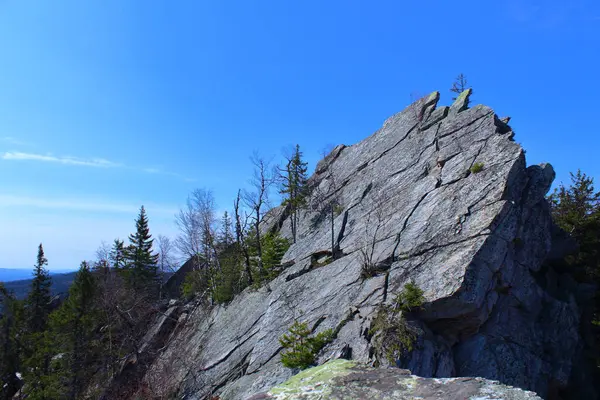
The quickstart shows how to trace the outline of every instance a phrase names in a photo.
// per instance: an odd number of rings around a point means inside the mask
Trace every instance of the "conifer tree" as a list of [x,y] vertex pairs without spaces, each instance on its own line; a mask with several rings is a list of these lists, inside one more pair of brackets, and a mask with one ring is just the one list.
[[12,399],[14,394],[18,391],[21,386],[21,382],[16,374],[21,370],[20,363],[20,351],[18,343],[19,329],[19,324],[21,315],[21,303],[16,299],[12,293],[7,290],[0,281],[0,306],[2,310],[2,314],[0,317],[0,400],[5,400]]
[[222,247],[226,247],[233,243],[234,240],[232,230],[232,222],[230,217],[227,211],[225,211],[221,220],[221,226],[220,230],[219,243]]
[[121,240],[115,239],[109,256],[112,266],[115,270],[119,270],[125,267],[126,263],[126,258],[124,242]]
[[130,245],[125,251],[127,262],[125,269],[125,275],[129,282],[133,287],[138,289],[156,285],[158,281],[157,265],[159,255],[153,253],[152,249],[153,245],[153,240],[148,228],[148,218],[144,207],[142,206],[136,222],[136,232],[129,236]]
[[24,379],[29,382],[27,394],[28,398],[35,399],[52,398],[52,383],[48,378],[53,350],[48,329],[48,321],[51,310],[51,279],[45,267],[49,261],[45,257],[42,243],[38,248],[37,260],[34,271],[34,277],[31,284],[31,289],[25,302],[26,326],[26,331],[24,343]]
[[58,359],[60,365],[56,367],[54,373],[60,383],[61,393],[65,398],[74,399],[78,398],[88,382],[91,371],[90,367],[94,360],[96,346],[94,342],[95,331],[100,319],[99,310],[96,305],[95,296],[98,289],[97,283],[88,263],[83,261],[69,290],[68,298],[58,310],[51,315],[51,324],[57,347],[56,351],[63,355]]
[[595,192],[592,178],[578,170],[576,174],[571,173],[571,184],[569,188],[561,184],[549,197],[554,222],[574,237],[580,247],[578,253],[567,257],[566,261],[577,275],[580,271],[585,273],[587,279],[600,281],[600,192]]
[[294,242],[296,241],[298,220],[298,211],[306,204],[307,188],[307,163],[303,161],[299,145],[296,145],[295,149],[291,157],[288,158],[285,168],[280,171],[281,185],[280,192],[284,197],[284,204],[289,206],[291,215],[290,222],[292,234]]
[[37,261],[33,272],[34,277],[31,284],[31,289],[26,300],[27,312],[27,322],[28,332],[32,333],[36,333],[44,331],[47,325],[48,316],[51,310],[51,278],[45,266],[49,263],[45,256],[42,244],[40,244],[38,250]]

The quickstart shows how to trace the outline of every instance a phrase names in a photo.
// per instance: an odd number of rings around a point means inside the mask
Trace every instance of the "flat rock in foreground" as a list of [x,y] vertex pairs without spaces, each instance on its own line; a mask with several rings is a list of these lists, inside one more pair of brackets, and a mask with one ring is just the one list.
[[416,399],[427,400],[542,400],[534,393],[502,385],[497,382],[479,378],[423,378],[412,375],[408,371],[395,368],[371,368],[344,360],[336,360],[302,372],[268,392],[252,396],[247,400],[361,400],[365,399],[410,400]]

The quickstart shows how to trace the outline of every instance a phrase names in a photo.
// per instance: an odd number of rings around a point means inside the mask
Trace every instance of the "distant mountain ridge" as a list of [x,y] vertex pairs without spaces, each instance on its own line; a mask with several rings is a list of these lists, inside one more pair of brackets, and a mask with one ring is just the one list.
[[[23,268],[0,268],[0,282],[8,282],[27,279],[31,279],[33,271],[33,267],[29,269]],[[70,269],[61,269],[59,270],[54,270],[50,271],[50,275],[54,275],[70,273],[74,271]]]
[[[51,273],[52,281],[52,294],[54,295],[62,293],[67,293],[75,277],[76,271],[65,273]],[[23,279],[7,281],[4,281],[4,285],[8,290],[13,292],[18,299],[22,299],[26,297],[30,289],[32,278],[27,279]],[[31,276],[31,271],[28,275]]]
[[[67,293],[76,275],[77,271],[67,272],[55,272],[50,272],[52,280],[52,295],[55,295],[63,293]],[[0,280],[8,290],[13,292],[18,299],[24,299],[27,295],[30,289],[32,279],[30,278],[32,273],[31,271],[23,270],[28,273],[25,279],[9,280],[5,281],[1,278]],[[164,274],[163,281],[167,281],[174,273],[168,272]],[[0,269],[0,274],[4,271],[7,269]],[[0,277],[4,277],[1,274]]]

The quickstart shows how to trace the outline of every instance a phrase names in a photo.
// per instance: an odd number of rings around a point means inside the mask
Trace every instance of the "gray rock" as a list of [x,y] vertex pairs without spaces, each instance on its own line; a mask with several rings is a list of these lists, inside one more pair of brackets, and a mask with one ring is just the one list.
[[[150,368],[148,379],[169,367],[168,389],[188,399],[205,399],[216,393],[224,399],[243,399],[285,381],[295,372],[282,366],[279,360],[281,348],[278,339],[296,319],[306,321],[315,333],[332,327],[338,335],[319,355],[319,364],[341,356],[362,363],[386,363],[375,359],[368,332],[380,305],[390,302],[409,280],[423,289],[427,304],[413,316],[420,328],[413,351],[397,362],[424,377],[479,376],[547,395],[550,386],[565,389],[583,342],[578,331],[580,311],[569,288],[559,288],[542,264],[552,249],[552,227],[549,209],[544,197],[555,175],[549,164],[527,168],[523,151],[489,107],[479,105],[468,109],[468,90],[449,108],[435,108],[440,94],[433,93],[386,120],[381,129],[353,146],[339,146],[319,164],[309,183],[319,193],[334,193],[343,209],[334,222],[339,257],[323,267],[311,261],[330,253],[331,231],[328,218],[321,218],[319,212],[309,208],[299,213],[298,238],[282,259],[290,267],[261,290],[246,289],[229,304],[211,307],[199,305],[179,321],[169,343]],[[262,229],[291,238],[289,218],[282,206],[271,211]],[[367,248],[373,276],[365,280],[362,272]],[[476,162],[484,165],[478,173],[469,171]]]
[[429,379],[411,375],[410,371],[393,368],[371,368],[348,361],[338,360],[302,372],[281,385],[272,388],[269,392],[253,395],[247,400],[266,400],[270,399],[287,400],[310,400],[335,399],[344,400],[385,399],[410,400],[414,399],[431,400],[490,400],[494,399],[515,400],[542,400],[538,396],[531,392],[506,386],[494,381],[477,378],[459,378]]

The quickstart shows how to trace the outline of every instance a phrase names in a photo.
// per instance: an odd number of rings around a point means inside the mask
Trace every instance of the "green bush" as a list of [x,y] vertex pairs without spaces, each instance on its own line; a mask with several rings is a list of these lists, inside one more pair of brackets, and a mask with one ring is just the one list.
[[482,163],[476,163],[472,165],[470,169],[470,172],[475,174],[480,172],[483,170],[484,166],[484,164]]
[[417,335],[417,329],[408,324],[402,313],[409,312],[421,308],[425,300],[422,290],[413,282],[409,282],[404,287],[394,298],[392,305],[382,305],[372,322],[369,333],[373,338],[373,346],[378,357],[384,357],[391,364],[395,364],[395,361],[405,354],[413,350]]
[[332,330],[328,329],[311,337],[311,332],[307,324],[308,323],[295,321],[289,329],[289,333],[282,336],[279,340],[282,347],[287,350],[281,354],[282,364],[289,368],[297,368],[304,369],[309,367],[315,363],[316,357],[323,347],[332,341],[334,335]]
[[393,307],[387,306],[382,306],[379,310],[371,325],[369,332],[373,337],[372,341],[377,357],[385,357],[390,364],[394,365],[396,359],[413,350],[417,335],[414,328],[410,327],[405,319]]
[[204,274],[199,270],[194,270],[187,274],[181,288],[182,296],[187,299],[191,299],[196,294],[203,291],[206,287],[206,280]]
[[261,270],[258,265],[258,254],[255,237],[249,237],[248,244],[249,251],[252,261],[253,277],[255,278],[254,287],[259,287],[263,284],[277,277],[280,272],[278,268],[285,253],[290,246],[288,239],[282,237],[275,233],[269,233],[261,237],[262,261],[263,267]]
[[402,291],[395,296],[394,302],[398,310],[406,312],[410,312],[416,309],[420,309],[425,301],[423,294],[423,290],[418,287],[414,282],[408,282],[404,287]]

